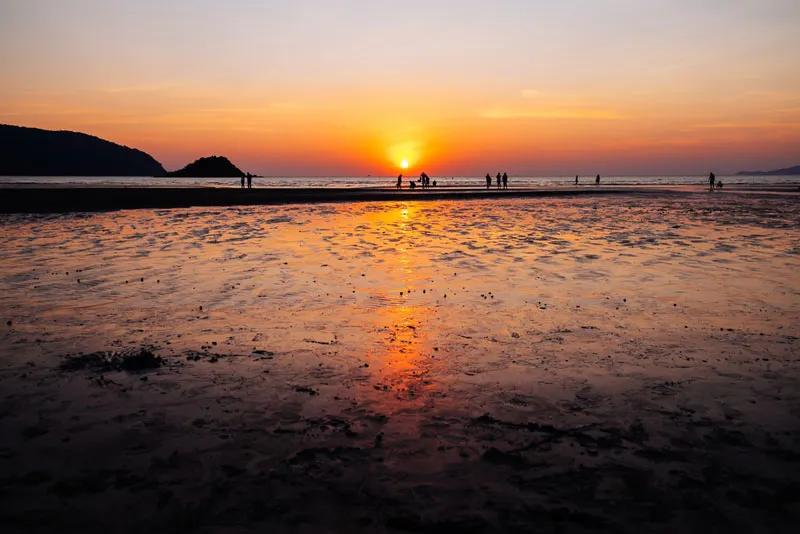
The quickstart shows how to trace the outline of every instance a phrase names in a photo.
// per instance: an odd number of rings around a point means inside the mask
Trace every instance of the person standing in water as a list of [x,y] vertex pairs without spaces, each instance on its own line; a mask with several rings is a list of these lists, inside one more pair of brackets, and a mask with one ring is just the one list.
[[496,176],[496,183],[497,189],[500,189],[501,187],[501,174],[498,172]]
[[598,174],[595,181],[596,185],[599,185],[600,183],[600,175]]
[[248,174],[247,177],[247,187],[248,189],[252,189],[252,175]]
[[402,174],[400,174],[397,179],[396,186],[397,189],[401,189],[402,187]]
[[710,190],[713,191],[715,186],[715,176],[713,172],[710,172],[709,177]]
[[508,189],[508,177],[507,173],[504,172],[502,176],[503,189]]
[[486,180],[486,188],[489,189],[490,189],[491,185],[491,177],[489,173],[487,173],[485,178]]
[[241,176],[241,188],[245,188],[245,175]]
[[575,185],[577,186],[579,182],[579,177],[580,176],[576,175],[575,180]]

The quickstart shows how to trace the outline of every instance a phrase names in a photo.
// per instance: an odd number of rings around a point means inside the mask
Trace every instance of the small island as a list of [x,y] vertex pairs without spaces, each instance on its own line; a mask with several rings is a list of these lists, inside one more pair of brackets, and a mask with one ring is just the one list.
[[168,176],[172,177],[191,178],[201,178],[232,177],[238,178],[250,175],[242,171],[232,163],[226,157],[218,156],[210,156],[201,158],[181,169],[173,172],[169,172]]
[[786,168],[768,171],[741,171],[736,173],[736,176],[789,176],[800,175],[800,166],[795,166]]

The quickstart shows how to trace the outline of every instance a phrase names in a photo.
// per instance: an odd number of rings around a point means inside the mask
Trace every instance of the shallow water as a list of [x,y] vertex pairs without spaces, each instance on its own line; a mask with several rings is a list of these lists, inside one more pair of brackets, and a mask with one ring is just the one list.
[[[208,186],[219,187],[240,187],[240,181],[236,178],[111,177],[24,177],[0,176],[0,186],[12,184],[21,184],[111,186],[163,186],[186,187]],[[284,188],[343,188],[366,187],[395,187],[396,176],[379,177],[375,176],[296,177],[271,176],[253,178],[253,186],[257,188],[279,187]],[[649,185],[666,186],[707,185],[707,176],[602,176],[602,185],[621,185],[634,186]],[[775,185],[800,184],[800,176],[718,176],[720,181],[728,185],[758,185],[762,186]],[[574,176],[531,177],[521,176],[511,176],[509,183],[512,187],[536,187],[573,186]],[[484,187],[484,177],[444,176],[433,176],[439,186],[450,187]],[[579,184],[586,185],[594,184],[595,176],[582,176]],[[411,175],[406,175],[403,180],[407,187],[408,180],[417,178]]]
[[[521,506],[569,506],[623,532],[659,507],[666,528],[708,519],[757,527],[770,515],[748,517],[728,502],[745,481],[770,500],[800,480],[783,478],[800,437],[800,389],[796,351],[800,309],[800,207],[795,197],[716,195],[371,203],[206,209],[141,210],[82,215],[0,217],[0,319],[12,321],[0,338],[0,372],[7,394],[0,406],[0,448],[22,465],[43,460],[29,455],[66,435],[73,450],[91,451],[98,465],[120,467],[116,453],[100,445],[113,440],[133,465],[178,450],[211,476],[232,462],[245,475],[233,491],[252,491],[266,480],[289,502],[318,502],[321,517],[338,517],[324,497],[331,489],[351,496],[369,520],[380,521],[366,494],[403,519],[409,513],[426,529],[440,519],[478,514],[485,525],[508,528]],[[122,372],[99,378],[53,372],[63,355],[152,345],[170,364],[143,382]],[[187,463],[177,497],[212,510],[211,525],[225,513],[195,496],[208,490]],[[707,499],[700,508],[685,507],[677,495],[697,479]],[[55,455],[52,470],[67,481],[80,475]],[[33,428],[46,428],[46,435],[22,446],[14,437]],[[712,462],[729,478],[703,479]],[[164,471],[130,468],[166,483]],[[464,507],[474,499],[494,502],[497,508]]]

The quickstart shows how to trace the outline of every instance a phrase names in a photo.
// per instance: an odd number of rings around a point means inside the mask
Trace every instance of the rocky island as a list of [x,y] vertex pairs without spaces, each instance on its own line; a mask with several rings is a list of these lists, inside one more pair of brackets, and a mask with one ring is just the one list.
[[199,159],[180,170],[168,173],[170,177],[193,178],[232,177],[242,177],[248,175],[231,163],[226,157],[216,156],[212,156]]

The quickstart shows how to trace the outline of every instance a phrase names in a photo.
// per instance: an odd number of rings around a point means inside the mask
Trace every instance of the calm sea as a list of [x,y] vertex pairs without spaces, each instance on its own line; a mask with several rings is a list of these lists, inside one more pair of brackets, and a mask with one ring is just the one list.
[[[225,187],[240,187],[239,179],[230,178],[106,177],[18,177],[2,176],[0,180],[0,186],[9,184],[48,184],[146,186],[169,186],[198,187],[202,186]],[[351,177],[275,177],[254,178],[253,183],[254,187],[301,187],[324,188],[386,187],[394,186],[396,177],[375,177],[371,176]],[[602,185],[705,185],[708,181],[706,176],[602,176]],[[717,176],[726,184],[758,184],[763,185],[796,184],[800,183],[800,176]],[[574,177],[536,177],[510,176],[508,185],[529,187],[542,186],[561,186],[574,184]],[[432,176],[439,186],[464,187],[484,187],[484,177],[443,176]],[[594,176],[580,177],[580,182],[585,184],[594,183]],[[409,179],[404,178],[404,184]]]

